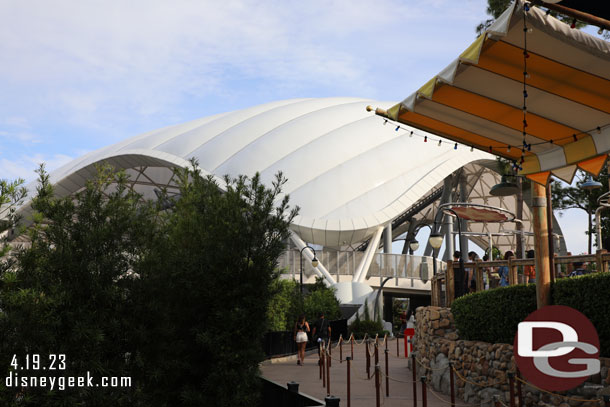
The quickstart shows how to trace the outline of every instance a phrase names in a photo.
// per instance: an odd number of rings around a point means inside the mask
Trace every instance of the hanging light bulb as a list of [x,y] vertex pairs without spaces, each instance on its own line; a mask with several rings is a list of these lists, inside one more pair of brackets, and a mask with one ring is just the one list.
[[598,35],[602,35],[604,31],[604,27],[603,29],[601,26],[597,32]]
[[455,142],[454,149],[455,150],[457,150],[458,146],[457,142],[456,144]]
[[470,152],[473,152],[474,151],[474,147],[472,146],[471,145]]
[[383,125],[386,125],[388,122],[387,118],[386,120],[385,118]]
[[597,134],[601,134],[601,130],[600,126],[597,126],[596,129]]
[[397,126],[395,129],[395,131],[398,131],[400,128],[400,126]]
[[439,139],[438,144],[439,148],[441,146],[442,142],[443,141]]
[[511,150],[511,146],[509,145],[507,145],[507,152],[508,154]]
[[578,141],[577,135],[575,134],[573,134],[573,137],[574,141]]
[[413,137],[413,131],[410,131],[410,133],[409,137]]
[[574,29],[576,26],[576,20],[577,22],[576,18],[574,18],[570,26],[570,28]]
[[427,142],[427,136],[424,137],[424,142]]

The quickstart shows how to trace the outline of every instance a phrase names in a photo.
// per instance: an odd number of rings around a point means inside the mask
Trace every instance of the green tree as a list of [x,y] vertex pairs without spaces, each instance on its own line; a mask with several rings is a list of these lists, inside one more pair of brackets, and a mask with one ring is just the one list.
[[[510,0],[488,0],[488,6],[485,12],[493,18],[491,18],[481,22],[476,28],[477,35],[482,33],[493,24],[493,23],[510,5],[512,1]],[[550,11],[550,14],[555,17],[566,23],[571,24],[574,18],[568,16],[562,15],[554,11]],[[588,25],[577,20],[575,27],[579,29]],[[533,3],[532,6],[539,7]]]
[[[588,216],[588,226],[587,230],[588,240],[588,253],[592,252],[593,241],[592,237],[595,232],[593,229],[593,216],[598,205],[597,201],[600,196],[608,191],[608,179],[606,166],[601,172],[599,177],[595,179],[603,185],[598,189],[588,190],[581,187],[584,182],[588,179],[584,172],[579,171],[576,177],[576,181],[573,187],[562,182],[553,182],[552,187],[552,201],[554,209],[560,211],[571,209],[580,209],[586,212]],[[610,228],[608,217],[608,212],[602,212],[602,236],[609,236]]]
[[[100,169],[97,179],[88,182],[84,190],[71,197],[61,198],[55,197],[47,175],[42,166],[39,171],[40,182],[37,195],[32,202],[34,224],[27,231],[32,246],[14,250],[15,262],[1,273],[0,308],[0,364],[5,371],[5,377],[15,373],[10,365],[15,354],[20,366],[25,366],[26,355],[40,355],[42,367],[51,367],[51,355],[66,354],[65,370],[16,370],[22,375],[35,375],[84,376],[88,372],[99,380],[101,376],[131,376],[131,364],[128,354],[132,315],[130,289],[134,281],[131,271],[138,259],[145,255],[146,242],[156,229],[151,215],[153,208],[142,204],[140,196],[129,190],[124,173],[115,174],[107,168]],[[7,387],[4,380],[0,385],[0,400],[4,406],[133,405],[134,388],[67,388],[63,391],[46,387]],[[112,184],[114,191],[108,192]]]
[[[15,213],[16,209],[20,206],[26,196],[26,190],[23,186],[23,179],[18,179],[14,181],[11,181],[0,179],[0,234],[14,227],[18,219]],[[7,244],[8,236],[3,236],[0,241],[0,258],[5,256],[10,249],[9,245]],[[6,262],[4,262],[4,266],[6,266]]]
[[299,286],[297,282],[293,280],[287,280],[275,279],[271,285],[271,290],[272,296],[270,300],[267,312],[268,328],[271,331],[291,331],[302,307],[299,295],[295,295],[298,291]]
[[141,361],[143,389],[147,402],[155,406],[256,405],[258,397],[258,364],[263,358],[260,342],[267,329],[266,316],[279,256],[289,235],[288,226],[296,211],[288,207],[288,197],[279,198],[285,179],[279,174],[269,189],[263,185],[258,174],[253,177],[225,178],[224,192],[212,178],[203,176],[196,168],[175,171],[181,197],[165,219],[165,227],[154,254],[137,269],[145,283],[141,290],[139,330],[144,334],[135,359]]

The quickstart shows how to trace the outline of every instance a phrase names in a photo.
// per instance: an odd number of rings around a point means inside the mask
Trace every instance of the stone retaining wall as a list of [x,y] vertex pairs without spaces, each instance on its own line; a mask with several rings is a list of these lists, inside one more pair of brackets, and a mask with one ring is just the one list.
[[[450,308],[433,307],[419,307],[416,311],[416,332],[414,340],[414,348],[421,363],[430,369],[424,369],[418,364],[418,377],[426,374],[433,390],[450,395],[449,360],[453,362],[458,373],[469,382],[461,381],[458,376],[454,375],[457,398],[469,403],[491,406],[494,395],[499,395],[504,403],[508,404],[509,392],[507,372],[515,372],[515,361],[513,355],[513,346],[508,344],[493,344],[475,341],[459,340]],[[587,382],[575,389],[560,393],[570,397],[584,399],[597,399],[601,393],[610,394],[610,358],[601,358],[601,373],[591,377]],[[573,407],[604,406],[601,402],[596,401],[586,402],[566,399],[562,397],[542,392],[528,385],[523,385],[522,392],[526,406],[548,406]]]

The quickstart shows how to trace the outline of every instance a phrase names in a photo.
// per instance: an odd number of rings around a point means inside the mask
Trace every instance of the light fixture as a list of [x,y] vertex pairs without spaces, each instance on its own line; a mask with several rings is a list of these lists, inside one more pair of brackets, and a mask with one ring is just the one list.
[[439,249],[441,246],[443,242],[443,237],[444,236],[439,233],[432,233],[429,237],[429,244],[435,249]]
[[312,267],[315,268],[317,267],[319,263],[318,259],[314,256],[313,260],[311,262]]
[[587,190],[591,190],[598,189],[602,187],[601,183],[592,179],[589,175],[586,180],[580,186],[580,188]]
[[419,247],[419,243],[418,241],[414,239],[409,244],[409,246],[412,252],[415,252]]
[[502,175],[500,183],[493,186],[489,191],[490,195],[495,196],[507,196],[514,195],[518,193],[518,187],[515,183],[511,183],[507,181],[506,175]]

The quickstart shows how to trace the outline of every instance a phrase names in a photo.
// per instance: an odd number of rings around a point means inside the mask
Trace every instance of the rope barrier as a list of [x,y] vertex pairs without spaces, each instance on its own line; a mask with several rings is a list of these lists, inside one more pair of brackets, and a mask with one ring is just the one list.
[[444,370],[448,367],[438,368],[432,368],[424,365],[419,359],[415,358],[415,359],[419,365],[425,369],[432,371],[439,371]]
[[[451,405],[451,401],[450,400],[448,401],[441,397],[436,391],[432,390],[432,386],[428,386],[427,389],[429,392],[433,394],[436,398],[445,403]],[[476,406],[480,406],[480,402],[479,404],[471,403],[455,403],[454,402],[455,406],[463,407]]]
[[517,376],[515,378],[519,381],[534,388],[538,390],[546,393],[564,398],[564,399],[577,401],[584,402],[600,401],[601,399],[598,398],[594,399],[584,399],[576,398],[551,392],[540,388],[524,380]]
[[456,367],[452,367],[453,371],[457,375],[459,379],[466,383],[469,383],[479,387],[493,387],[499,384],[505,383],[506,379],[491,383],[479,384],[475,382],[473,382],[463,377],[455,368]]

